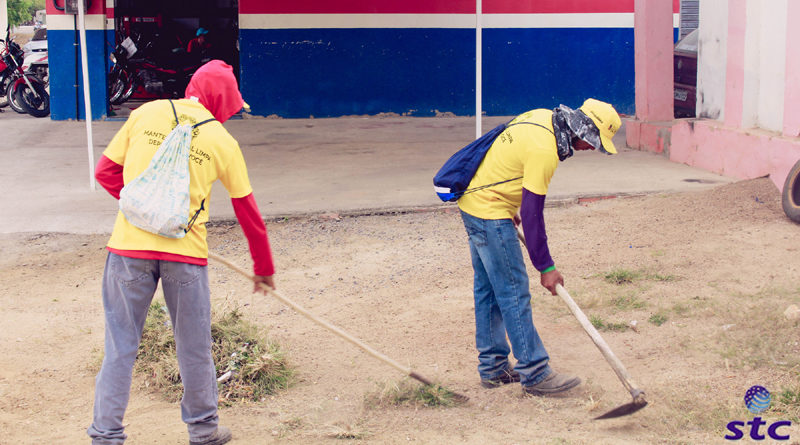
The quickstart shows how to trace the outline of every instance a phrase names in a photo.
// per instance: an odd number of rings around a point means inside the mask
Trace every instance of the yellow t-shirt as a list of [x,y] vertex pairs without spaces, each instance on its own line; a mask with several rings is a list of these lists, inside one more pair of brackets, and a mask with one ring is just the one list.
[[[203,203],[204,210],[200,212],[191,229],[184,238],[174,239],[163,237],[140,229],[130,224],[121,212],[118,213],[108,247],[121,250],[138,250],[164,252],[198,258],[207,258],[206,226],[209,214],[211,186],[218,179],[223,183],[231,198],[242,198],[252,193],[244,159],[237,142],[218,121],[213,121],[194,128],[189,161],[190,183],[190,217],[194,215]],[[112,140],[104,152],[105,156],[116,163],[122,165],[124,184],[128,183],[144,171],[161,143],[174,127],[174,117],[172,108],[166,99],[144,104],[132,112],[130,117]],[[193,99],[172,100],[181,124],[195,124],[214,117],[203,105]]]
[[522,194],[522,187],[538,195],[546,195],[551,180],[559,161],[552,123],[552,110],[544,109],[535,109],[517,116],[509,125],[521,122],[535,123],[539,125],[523,124],[510,126],[499,135],[490,148],[469,185],[469,189],[514,178],[522,178],[466,194],[458,200],[459,208],[470,215],[484,219],[501,219],[512,218],[517,212],[521,204]]

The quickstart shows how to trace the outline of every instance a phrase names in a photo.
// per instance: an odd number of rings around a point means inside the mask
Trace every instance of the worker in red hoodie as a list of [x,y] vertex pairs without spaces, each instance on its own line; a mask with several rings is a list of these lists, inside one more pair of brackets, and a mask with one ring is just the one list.
[[189,159],[191,215],[195,218],[183,238],[168,238],[140,229],[128,222],[122,212],[118,214],[107,248],[109,252],[104,271],[102,294],[105,313],[105,355],[96,382],[93,423],[87,431],[94,444],[122,444],[125,439],[123,418],[129,399],[132,371],[149,306],[160,279],[172,324],[184,393],[181,403],[182,418],[187,425],[191,445],[217,445],[227,443],[231,438],[230,429],[218,425],[216,373],[211,351],[212,341],[210,327],[210,295],[207,271],[206,223],[208,219],[211,185],[218,179],[227,189],[237,218],[247,239],[254,263],[255,291],[262,282],[274,288],[274,267],[266,229],[253,196],[244,159],[237,142],[221,125],[245,106],[231,67],[220,60],[213,60],[196,71],[187,88],[184,100],[158,100],[145,104],[135,110],[107,147],[96,168],[96,180],[118,200],[122,187],[144,171],[164,138],[178,124],[194,124],[213,119],[194,129]]

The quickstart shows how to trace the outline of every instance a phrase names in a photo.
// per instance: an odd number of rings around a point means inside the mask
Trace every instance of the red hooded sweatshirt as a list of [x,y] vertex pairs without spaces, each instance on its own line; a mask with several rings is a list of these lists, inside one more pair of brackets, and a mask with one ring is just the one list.
[[222,123],[241,110],[244,104],[232,67],[221,60],[212,60],[201,67],[194,73],[186,89],[185,98],[196,97],[202,105],[211,112],[218,121]]
[[[244,103],[231,66],[220,60],[212,60],[198,69],[192,77],[186,91],[186,98],[196,97],[201,104],[212,113],[221,124],[243,108]],[[266,228],[252,193],[242,198],[231,198],[235,214],[247,239],[254,264],[255,275],[269,276],[274,274],[274,266]],[[119,200],[119,194],[124,185],[123,176],[123,166],[117,164],[103,155],[96,166],[95,179],[114,197]],[[118,254],[136,258],[166,260],[202,265],[207,265],[206,258],[193,258],[161,252],[141,251],[127,251],[111,250]]]

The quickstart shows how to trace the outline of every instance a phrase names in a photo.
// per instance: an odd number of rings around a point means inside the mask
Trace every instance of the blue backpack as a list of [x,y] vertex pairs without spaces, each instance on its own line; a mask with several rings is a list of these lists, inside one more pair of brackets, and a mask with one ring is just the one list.
[[478,168],[495,139],[507,128],[514,125],[525,124],[541,125],[529,122],[519,122],[511,125],[507,123],[501,124],[486,133],[482,136],[461,149],[451,156],[440,169],[433,179],[434,189],[438,197],[445,202],[457,201],[462,195],[490,187],[523,178],[519,177],[481,186],[467,189]]

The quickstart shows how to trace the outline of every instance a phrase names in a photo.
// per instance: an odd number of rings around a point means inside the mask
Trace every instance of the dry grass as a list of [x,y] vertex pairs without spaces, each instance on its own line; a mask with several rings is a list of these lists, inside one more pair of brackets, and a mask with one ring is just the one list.
[[[230,405],[240,401],[260,401],[266,396],[291,385],[293,371],[288,365],[278,344],[268,340],[261,330],[243,319],[238,308],[212,312],[212,352],[218,377],[223,376],[228,377],[218,384],[221,405]],[[182,394],[182,388],[171,325],[166,306],[161,302],[154,302],[149,309],[140,345],[135,369],[144,387],[156,390],[168,401],[178,401]]]
[[451,407],[459,404],[458,398],[454,392],[450,391],[438,384],[426,385],[420,385],[407,379],[398,382],[392,381],[386,381],[380,389],[366,396],[365,405],[372,407],[409,406],[418,407]]
[[773,395],[773,400],[772,409],[774,413],[795,423],[800,422],[800,371],[797,370],[795,383],[787,387],[782,388],[782,390]]
[[[797,332],[800,327],[800,320],[788,320],[782,313],[792,300],[791,298],[760,298],[761,293],[737,298],[741,303],[725,307],[720,309],[728,327],[719,334],[718,342],[722,356],[736,366],[783,368],[788,369],[800,366],[800,341],[795,335],[786,335],[791,332]],[[776,292],[765,292],[772,295],[781,294]]]

